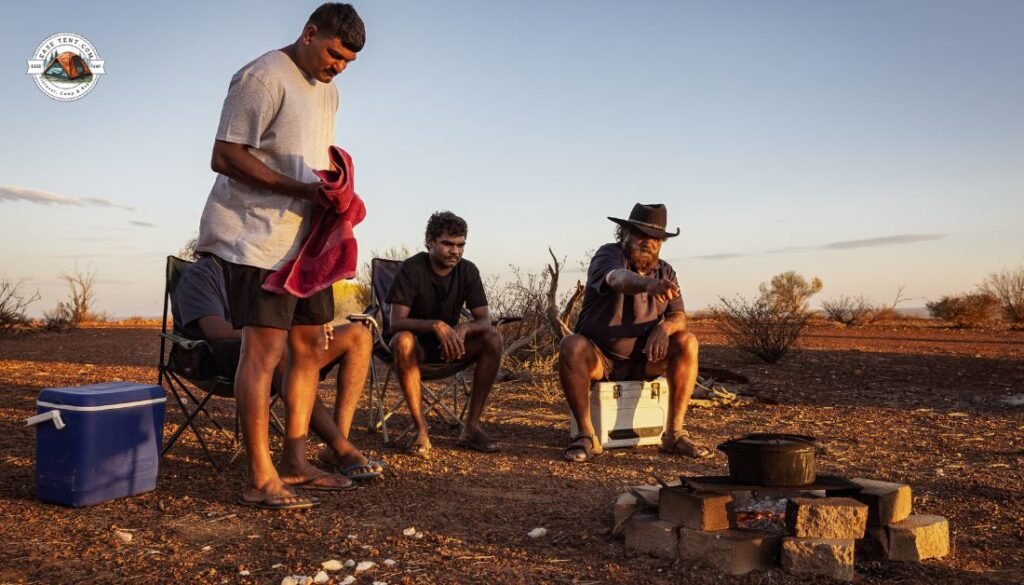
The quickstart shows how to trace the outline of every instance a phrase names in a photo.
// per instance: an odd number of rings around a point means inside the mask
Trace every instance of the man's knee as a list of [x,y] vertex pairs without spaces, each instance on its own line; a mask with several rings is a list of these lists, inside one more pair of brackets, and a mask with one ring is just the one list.
[[392,353],[397,360],[412,360],[415,356],[416,340],[414,335],[410,332],[406,331],[402,331],[395,334],[392,339],[390,344]]
[[591,342],[584,336],[577,334],[573,334],[565,337],[560,341],[559,356],[559,365],[584,364],[587,352],[591,350]]
[[343,345],[344,349],[349,350],[364,351],[369,350],[372,346],[373,341],[372,334],[368,328],[360,324],[349,324],[335,329],[335,337],[340,337]]
[[484,333],[481,338],[483,343],[483,347],[484,353],[494,356],[499,356],[503,350],[503,339],[500,333],[492,329]]
[[691,356],[696,357],[699,351],[699,344],[696,337],[691,332],[679,332],[670,336],[669,341],[670,350],[677,355],[689,357]]

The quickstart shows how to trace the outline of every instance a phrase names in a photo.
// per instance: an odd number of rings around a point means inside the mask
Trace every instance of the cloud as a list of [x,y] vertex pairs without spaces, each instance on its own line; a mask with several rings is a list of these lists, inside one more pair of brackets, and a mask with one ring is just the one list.
[[693,258],[700,260],[719,260],[736,258],[748,256],[748,254],[742,253],[719,253],[717,254],[713,254],[697,256]]
[[93,207],[107,207],[118,208],[132,211],[134,208],[118,204],[105,199],[91,197],[79,198],[74,198],[43,191],[6,185],[0,185],[0,202],[9,201],[26,201],[32,203],[44,205],[63,205]]
[[796,246],[772,250],[765,252],[770,254],[788,252],[822,250],[843,250],[861,248],[881,247],[942,239],[948,234],[899,234],[895,235],[873,238],[840,241],[814,246]]
[[877,247],[918,242],[935,240],[944,238],[947,234],[901,234],[892,236],[835,242],[820,246],[821,249],[848,249],[870,247]]
[[133,225],[137,226],[146,227],[158,227],[157,225],[152,223],[141,221],[136,220],[132,220],[130,223]]

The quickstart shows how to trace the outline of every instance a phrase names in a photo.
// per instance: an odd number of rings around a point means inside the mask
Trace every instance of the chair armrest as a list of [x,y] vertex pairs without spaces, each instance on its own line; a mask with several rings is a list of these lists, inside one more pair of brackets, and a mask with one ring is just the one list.
[[181,347],[186,350],[190,350],[203,345],[210,345],[204,340],[194,340],[172,333],[161,333],[161,337],[165,338],[173,344]]
[[348,315],[347,318],[350,322],[355,322],[362,323],[369,326],[376,331],[380,333],[381,327],[378,317],[380,312],[379,308],[375,306],[369,306],[361,313],[357,313]]

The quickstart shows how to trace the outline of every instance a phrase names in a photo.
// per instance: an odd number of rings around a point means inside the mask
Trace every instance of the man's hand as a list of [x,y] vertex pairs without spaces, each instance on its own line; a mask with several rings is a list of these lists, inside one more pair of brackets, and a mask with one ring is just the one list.
[[317,182],[316,182],[302,184],[301,194],[297,195],[301,198],[311,201],[317,206],[325,208],[330,207],[330,203],[321,190],[322,183]]
[[464,342],[465,332],[463,328],[461,335],[457,332],[459,325],[454,329],[443,321],[437,320],[433,326],[434,332],[440,342],[443,359],[447,362],[452,362],[460,360],[465,354],[465,346]]
[[676,298],[680,297],[680,292],[678,286],[670,280],[666,279],[661,279],[653,278],[648,280],[647,287],[647,292],[655,298],[659,302],[668,302]]
[[644,350],[643,350],[650,362],[659,362],[666,359],[668,351],[669,337],[663,324],[659,324],[651,330],[648,336]]

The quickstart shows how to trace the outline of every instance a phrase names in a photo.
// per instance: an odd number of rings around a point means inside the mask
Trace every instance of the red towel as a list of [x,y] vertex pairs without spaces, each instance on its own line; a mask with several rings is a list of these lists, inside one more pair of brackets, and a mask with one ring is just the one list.
[[328,149],[332,169],[314,171],[323,183],[319,192],[329,207],[317,206],[313,213],[311,228],[297,256],[269,276],[262,285],[262,289],[279,294],[287,293],[302,298],[306,298],[342,279],[350,279],[355,276],[357,263],[357,243],[352,228],[365,218],[366,210],[363,202],[354,191],[354,171],[350,154],[335,145]]

